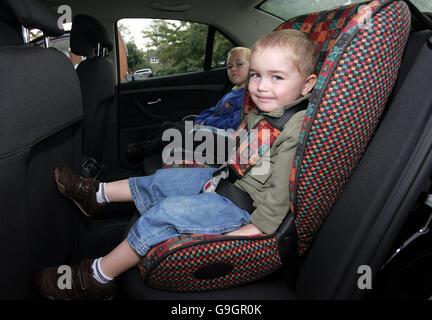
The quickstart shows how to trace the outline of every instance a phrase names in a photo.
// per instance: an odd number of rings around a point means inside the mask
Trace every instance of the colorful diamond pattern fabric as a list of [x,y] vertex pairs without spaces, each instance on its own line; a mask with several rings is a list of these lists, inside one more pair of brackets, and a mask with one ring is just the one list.
[[[374,132],[396,79],[405,45],[409,34],[410,16],[407,6],[403,1],[379,2],[374,0],[372,10],[380,10],[377,14],[372,16],[369,27],[360,29],[357,24],[348,24],[327,58],[310,101],[301,133],[297,153],[294,160],[291,185],[292,211],[296,216],[295,220],[299,241],[299,253],[303,254],[314,240],[322,224],[362,156]],[[399,40],[395,42],[395,34]]]

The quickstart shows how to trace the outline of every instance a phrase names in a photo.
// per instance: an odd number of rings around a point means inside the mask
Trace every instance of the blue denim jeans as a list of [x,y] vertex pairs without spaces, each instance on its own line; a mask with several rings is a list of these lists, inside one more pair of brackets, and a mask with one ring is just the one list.
[[210,193],[200,193],[203,186],[209,180],[216,169],[208,168],[174,168],[158,170],[154,175],[129,178],[129,185],[134,202],[141,215],[132,227],[128,234],[127,239],[129,243],[139,255],[145,255],[150,248],[168,239],[184,234],[221,234],[235,230],[250,222],[248,212],[238,207],[226,198],[218,194]]

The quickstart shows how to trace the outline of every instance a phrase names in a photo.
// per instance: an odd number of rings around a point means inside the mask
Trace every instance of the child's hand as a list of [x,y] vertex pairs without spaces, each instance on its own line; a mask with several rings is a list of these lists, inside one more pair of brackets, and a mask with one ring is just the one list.
[[244,226],[238,229],[231,232],[225,234],[225,235],[234,236],[246,236],[259,235],[264,233],[256,227],[256,226],[251,223],[249,224]]

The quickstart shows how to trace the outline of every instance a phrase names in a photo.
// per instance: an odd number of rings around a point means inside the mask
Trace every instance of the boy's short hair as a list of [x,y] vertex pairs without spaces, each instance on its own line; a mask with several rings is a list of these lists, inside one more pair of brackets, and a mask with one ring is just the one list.
[[284,47],[289,46],[293,49],[295,56],[292,57],[300,73],[307,76],[312,74],[316,74],[317,70],[318,56],[317,43],[310,39],[308,35],[298,30],[292,29],[287,29],[285,30],[273,31],[259,38],[253,47],[252,52],[260,48],[277,47]]
[[237,52],[239,53],[249,61],[250,59],[251,51],[252,50],[246,47],[234,47],[228,52],[227,56],[227,60],[233,53]]

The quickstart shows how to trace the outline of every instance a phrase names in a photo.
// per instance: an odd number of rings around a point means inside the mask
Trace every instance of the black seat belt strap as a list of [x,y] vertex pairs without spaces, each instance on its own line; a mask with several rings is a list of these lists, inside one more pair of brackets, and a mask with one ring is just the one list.
[[289,109],[279,118],[275,118],[267,116],[265,118],[269,123],[271,125],[279,130],[282,130],[286,123],[290,120],[292,116],[298,112],[306,109],[308,105],[308,100],[304,100],[304,101],[293,107]]
[[216,193],[217,193],[228,199],[240,208],[252,213],[254,209],[253,201],[249,194],[240,189],[232,183],[224,179],[221,179],[216,189]]

